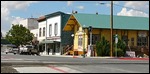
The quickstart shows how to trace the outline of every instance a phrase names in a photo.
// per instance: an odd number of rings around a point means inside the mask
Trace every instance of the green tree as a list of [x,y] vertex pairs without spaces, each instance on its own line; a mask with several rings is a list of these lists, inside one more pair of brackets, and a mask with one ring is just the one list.
[[109,56],[110,54],[110,45],[109,41],[106,40],[104,36],[103,36],[101,40],[101,41],[96,42],[96,46],[97,56]]
[[119,56],[124,56],[126,51],[125,48],[126,50],[126,45],[125,41],[124,41],[119,38],[118,40],[117,47],[117,51],[116,50],[116,43],[112,43],[114,44],[114,50],[113,55],[116,55],[116,51],[117,53],[117,56],[121,57]]
[[10,32],[7,32],[6,37],[7,40],[11,43],[17,46],[18,48],[21,44],[22,45],[30,44],[32,41],[33,37],[33,33],[30,33],[29,29],[26,28],[21,25],[17,24],[17,25],[12,24],[12,28],[8,31]]

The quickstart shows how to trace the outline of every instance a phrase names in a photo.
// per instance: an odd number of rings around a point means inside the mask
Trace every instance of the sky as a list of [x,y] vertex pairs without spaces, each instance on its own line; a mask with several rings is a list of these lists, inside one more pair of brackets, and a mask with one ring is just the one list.
[[[110,1],[1,1],[1,31],[3,36],[5,36],[8,31],[10,30],[11,26],[11,24],[17,24],[18,22],[27,18],[31,18],[31,17],[35,18],[39,18],[41,16],[53,13],[59,11],[69,14],[71,14],[73,10],[74,11],[78,11],[78,13],[85,13],[96,14],[94,13],[98,12],[98,14],[103,14],[110,15]],[[144,17],[148,17],[149,19],[149,1],[113,1],[113,15],[124,16],[133,16]],[[105,4],[100,4],[103,3]]]

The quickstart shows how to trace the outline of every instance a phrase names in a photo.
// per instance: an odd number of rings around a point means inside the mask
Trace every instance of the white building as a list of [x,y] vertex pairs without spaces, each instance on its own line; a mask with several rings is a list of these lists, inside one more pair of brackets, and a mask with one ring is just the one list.
[[40,17],[38,20],[39,24],[38,22],[38,31],[39,29],[38,35],[38,39],[40,44],[39,48],[41,52],[41,55],[61,55],[61,53],[63,46],[72,44],[73,37],[72,39],[71,34],[73,33],[69,32],[64,32],[62,31],[64,26],[65,26],[66,23],[69,18],[70,15],[68,14],[66,14],[62,12],[56,12],[51,14],[50,14]]
[[25,27],[30,30],[35,29],[39,28],[38,27],[38,23],[37,18],[27,18],[27,19],[20,21],[19,24],[24,26]]
[[33,29],[29,31],[34,34],[34,37],[38,37],[38,29]]

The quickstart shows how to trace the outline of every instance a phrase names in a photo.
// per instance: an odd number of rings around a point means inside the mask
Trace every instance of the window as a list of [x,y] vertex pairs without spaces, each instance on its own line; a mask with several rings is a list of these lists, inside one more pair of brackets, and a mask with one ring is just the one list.
[[138,33],[137,42],[137,46],[144,46],[148,45],[148,35],[147,37],[145,32],[140,32]]
[[49,36],[53,35],[52,34],[52,25],[50,23],[49,28]]
[[128,37],[125,35],[123,35],[122,38],[123,42],[124,40],[127,46],[128,44]]
[[78,46],[82,46],[82,39],[83,39],[82,35],[79,35],[78,38]]
[[57,35],[58,31],[58,25],[59,24],[55,23],[55,27],[53,28],[55,28],[54,32],[55,36]]
[[134,38],[131,38],[131,45],[134,46]]
[[41,37],[41,27],[39,30],[39,37]]
[[129,42],[128,37],[128,32],[129,31],[125,30],[123,31],[122,32],[122,40],[125,41],[126,45],[128,45],[128,40]]
[[43,27],[43,36],[45,36],[45,27]]
[[92,44],[96,44],[97,41],[100,41],[100,35],[98,34],[92,34]]
[[147,37],[138,37],[137,40],[137,46],[146,46],[148,42],[147,41]]

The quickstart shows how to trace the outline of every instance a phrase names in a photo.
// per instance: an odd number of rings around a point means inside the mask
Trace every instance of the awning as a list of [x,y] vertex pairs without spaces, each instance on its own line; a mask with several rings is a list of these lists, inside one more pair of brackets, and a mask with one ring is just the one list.
[[46,40],[39,43],[42,43],[40,44],[50,43],[54,43],[54,41]]
[[40,44],[51,43],[56,43],[60,41],[54,41],[48,40],[44,40],[40,42]]

